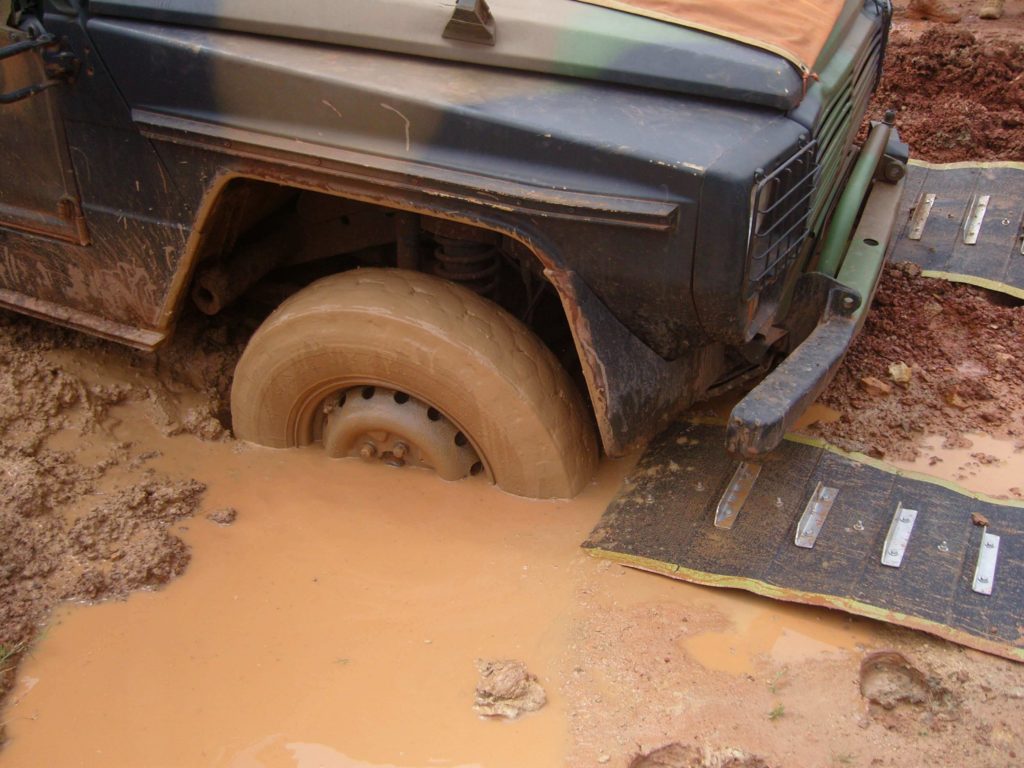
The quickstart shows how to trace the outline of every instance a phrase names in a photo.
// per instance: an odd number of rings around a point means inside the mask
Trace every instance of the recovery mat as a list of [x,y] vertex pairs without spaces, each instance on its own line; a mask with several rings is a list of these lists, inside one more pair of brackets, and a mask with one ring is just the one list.
[[919,265],[926,276],[970,283],[1009,294],[1024,300],[1024,163],[1011,162],[931,164],[912,160],[909,167],[898,220],[898,233],[889,261],[909,261]]
[[742,589],[777,599],[824,606],[921,630],[964,645],[1018,661],[1024,661],[1024,503],[991,500],[926,476],[907,473],[867,457],[844,455],[813,441],[790,437],[760,465],[738,462],[723,451],[724,426],[682,423],[674,425],[653,441],[584,545],[594,555],[653,572],[704,585]]

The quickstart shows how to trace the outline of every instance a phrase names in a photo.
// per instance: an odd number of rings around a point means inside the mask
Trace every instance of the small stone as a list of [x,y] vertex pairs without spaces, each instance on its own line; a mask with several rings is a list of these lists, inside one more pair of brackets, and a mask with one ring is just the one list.
[[977,526],[986,527],[990,524],[988,518],[980,513],[975,512],[971,514],[971,521],[973,525]]
[[602,754],[597,758],[597,762],[602,765],[610,762],[610,755]]
[[228,526],[235,522],[237,515],[237,510],[231,507],[227,507],[210,512],[206,516],[207,520],[222,526]]
[[890,385],[873,376],[865,376],[860,381],[861,388],[870,395],[880,397],[889,395],[893,390]]
[[962,410],[968,408],[968,403],[959,394],[956,390],[951,390],[945,394],[945,399],[948,404]]
[[910,383],[912,375],[912,369],[905,363],[901,361],[889,365],[888,370],[890,378],[898,384],[905,385]]

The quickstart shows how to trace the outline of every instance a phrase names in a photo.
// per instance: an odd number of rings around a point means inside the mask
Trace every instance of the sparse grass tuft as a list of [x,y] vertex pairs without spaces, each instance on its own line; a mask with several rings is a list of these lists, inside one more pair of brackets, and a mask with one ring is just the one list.
[[775,721],[781,718],[785,715],[785,707],[780,703],[775,706],[768,714],[768,720]]
[[24,651],[26,646],[26,642],[22,641],[11,646],[0,644],[0,673],[5,672],[13,666],[6,664],[10,659]]
[[787,678],[789,670],[788,665],[784,665],[781,669],[779,669],[768,683],[768,688],[771,693],[775,694],[788,683]]

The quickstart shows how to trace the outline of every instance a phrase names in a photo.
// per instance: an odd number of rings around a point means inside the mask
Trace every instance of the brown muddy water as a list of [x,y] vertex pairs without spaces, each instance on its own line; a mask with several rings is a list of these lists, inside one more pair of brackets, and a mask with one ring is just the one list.
[[[916,744],[912,757],[880,765],[925,765],[947,754],[975,765],[1007,766],[1023,747],[1021,698],[995,698],[993,690],[1024,693],[1024,676],[1011,664],[910,633],[830,611],[781,604],[737,592],[701,588],[590,559],[577,548],[614,494],[630,462],[605,462],[595,483],[573,502],[533,502],[503,494],[479,479],[446,484],[425,472],[326,459],[316,451],[276,451],[163,436],[133,404],[115,409],[114,436],[161,452],[147,465],[158,473],[206,482],[205,509],[235,507],[238,521],[225,528],[198,516],[176,527],[193,551],[187,572],[159,591],[133,594],[126,601],[60,607],[23,664],[3,717],[9,740],[0,753],[0,766],[183,766],[229,768],[395,768],[626,765],[634,754],[677,740],[748,749],[788,766],[866,765]],[[856,686],[858,661],[867,650],[892,647],[911,653],[940,679],[959,680],[970,718],[942,723],[923,711],[880,722],[869,715]],[[549,705],[512,722],[481,719],[472,710],[477,658],[522,659],[547,690]],[[103,437],[61,433],[50,442],[90,457]],[[1006,473],[1024,477],[1024,454],[1006,447]]]

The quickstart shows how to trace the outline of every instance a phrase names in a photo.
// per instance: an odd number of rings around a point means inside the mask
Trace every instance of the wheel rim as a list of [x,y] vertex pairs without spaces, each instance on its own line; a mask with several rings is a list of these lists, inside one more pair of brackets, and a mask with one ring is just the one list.
[[375,385],[363,385],[349,388],[325,401],[322,441],[325,450],[331,457],[359,457],[368,462],[381,462],[396,467],[417,466],[431,469],[445,480],[457,480],[484,471],[484,465],[468,437],[439,410],[405,392]]

